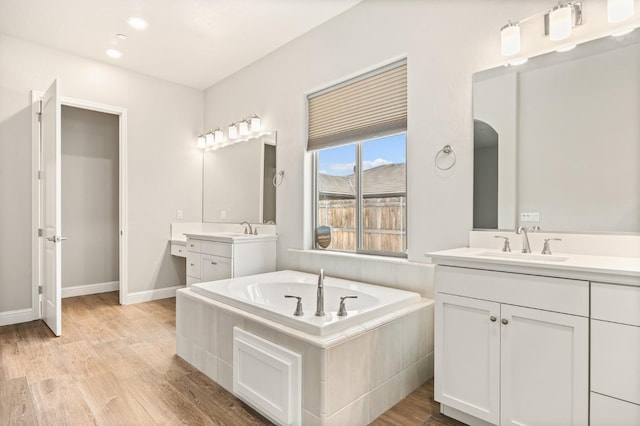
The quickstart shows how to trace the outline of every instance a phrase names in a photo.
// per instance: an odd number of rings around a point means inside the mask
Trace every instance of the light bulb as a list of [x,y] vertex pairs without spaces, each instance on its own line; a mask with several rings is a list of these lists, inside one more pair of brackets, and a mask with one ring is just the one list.
[[223,131],[222,130],[218,128],[218,129],[214,131],[214,139],[216,144],[220,144],[223,143],[224,137]]
[[228,126],[228,135],[229,139],[236,139],[238,136],[238,129],[235,123]]
[[549,38],[554,41],[562,40],[568,37],[572,34],[572,11],[573,7],[569,4],[562,5],[560,4],[549,13]]
[[257,132],[261,130],[261,122],[260,118],[256,115],[254,115],[250,120],[250,128],[252,132]]
[[239,134],[242,136],[248,135],[249,131],[249,124],[246,120],[242,120],[244,121],[239,122],[238,126],[239,130]]
[[503,56],[512,56],[520,51],[520,28],[518,24],[510,22],[501,29],[501,51]]
[[199,135],[197,138],[197,144],[198,148],[205,148],[206,146],[206,141],[204,135]]
[[206,146],[209,147],[213,146],[214,144],[214,135],[210,130],[209,132],[205,134]]

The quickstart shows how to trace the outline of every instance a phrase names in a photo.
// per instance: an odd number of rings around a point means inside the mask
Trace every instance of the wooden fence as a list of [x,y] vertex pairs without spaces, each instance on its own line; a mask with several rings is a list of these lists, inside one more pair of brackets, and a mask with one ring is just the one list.
[[[406,236],[406,197],[386,197],[382,198],[364,198],[363,213],[363,250],[397,252],[405,253],[407,247]],[[327,199],[318,201],[318,225],[332,226],[332,241],[328,249],[351,251],[356,251],[356,206],[355,199]]]

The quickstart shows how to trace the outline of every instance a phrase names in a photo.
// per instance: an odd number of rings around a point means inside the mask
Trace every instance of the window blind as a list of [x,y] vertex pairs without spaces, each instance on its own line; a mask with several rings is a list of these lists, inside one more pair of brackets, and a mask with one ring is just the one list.
[[309,127],[307,150],[316,150],[405,131],[407,126],[407,71],[406,60],[403,60],[308,96]]

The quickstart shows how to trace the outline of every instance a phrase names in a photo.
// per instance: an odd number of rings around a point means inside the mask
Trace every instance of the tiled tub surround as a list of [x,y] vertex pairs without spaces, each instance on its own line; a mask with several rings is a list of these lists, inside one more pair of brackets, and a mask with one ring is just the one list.
[[177,292],[176,322],[177,354],[229,391],[233,392],[232,380],[233,376],[233,328],[237,327],[296,353],[302,355],[302,425],[367,424],[433,376],[433,300],[423,299],[366,322],[326,336],[315,336],[195,293],[188,288]]

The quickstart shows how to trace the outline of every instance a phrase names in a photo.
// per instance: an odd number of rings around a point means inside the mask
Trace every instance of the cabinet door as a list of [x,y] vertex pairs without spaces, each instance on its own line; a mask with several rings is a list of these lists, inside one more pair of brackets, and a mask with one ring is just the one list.
[[435,308],[435,399],[441,403],[497,425],[500,418],[500,393],[499,389],[500,373],[500,304],[492,302],[438,293],[437,292]]
[[205,282],[231,278],[231,266],[230,259],[224,257],[208,255],[201,255],[202,273],[202,281]]
[[588,402],[589,390],[588,377],[589,331],[587,318],[509,305],[501,305],[501,312],[501,425],[588,425]]

